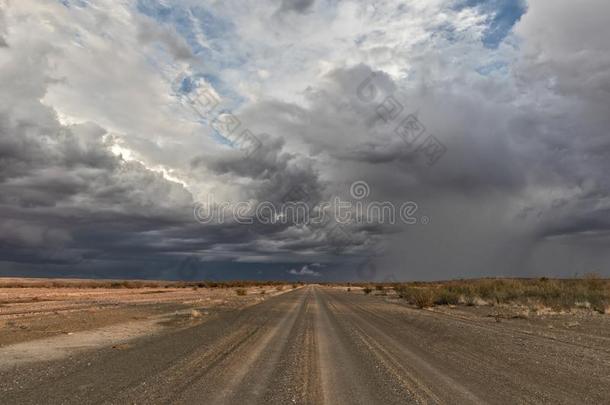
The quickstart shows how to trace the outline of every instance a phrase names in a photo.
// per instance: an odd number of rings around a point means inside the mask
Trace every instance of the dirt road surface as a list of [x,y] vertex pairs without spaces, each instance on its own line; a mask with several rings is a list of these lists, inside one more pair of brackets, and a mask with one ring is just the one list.
[[314,286],[308,286],[273,298],[248,308],[223,312],[203,323],[184,329],[139,339],[124,347],[95,350],[65,359],[24,365],[0,372],[0,404],[52,403],[91,403],[306,404],[379,404],[432,403],[449,404],[506,403],[593,404],[610,403],[610,336],[551,330],[526,323],[497,321],[415,309],[358,293]]

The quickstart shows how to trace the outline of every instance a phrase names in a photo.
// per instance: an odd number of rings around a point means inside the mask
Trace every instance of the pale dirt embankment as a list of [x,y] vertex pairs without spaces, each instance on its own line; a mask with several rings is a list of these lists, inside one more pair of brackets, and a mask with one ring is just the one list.
[[243,288],[245,295],[237,295],[238,288],[193,288],[159,287],[125,288],[31,287],[3,288],[2,285],[38,285],[45,281],[29,279],[0,279],[0,363],[1,368],[29,361],[58,359],[79,350],[115,345],[119,348],[133,338],[166,330],[195,325],[223,311],[240,308],[255,304],[292,289],[292,286],[254,286]]

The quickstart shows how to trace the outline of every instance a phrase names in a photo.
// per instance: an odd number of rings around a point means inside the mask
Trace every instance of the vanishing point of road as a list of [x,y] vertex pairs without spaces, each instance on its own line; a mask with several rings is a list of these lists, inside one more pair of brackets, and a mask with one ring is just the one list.
[[316,286],[306,286],[244,309],[221,312],[198,325],[136,340],[122,351],[108,348],[87,352],[59,361],[34,363],[0,373],[0,404],[46,403],[187,404],[383,404],[432,403],[446,404],[529,403],[569,404],[610,403],[610,338],[551,335],[532,326],[516,327],[509,323],[436,311],[419,310],[360,293]]

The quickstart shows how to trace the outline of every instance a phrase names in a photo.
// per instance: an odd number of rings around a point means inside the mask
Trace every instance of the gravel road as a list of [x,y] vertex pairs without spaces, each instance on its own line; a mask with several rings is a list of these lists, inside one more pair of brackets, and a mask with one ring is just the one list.
[[198,325],[136,340],[119,348],[105,348],[58,361],[36,363],[0,372],[0,404],[54,403],[275,404],[305,403],[310,404],[382,404],[429,403],[452,404],[503,403],[595,404],[610,403],[610,337],[580,333],[559,333],[517,322],[499,322],[411,308],[359,293],[315,286],[307,286],[244,309],[225,311]]

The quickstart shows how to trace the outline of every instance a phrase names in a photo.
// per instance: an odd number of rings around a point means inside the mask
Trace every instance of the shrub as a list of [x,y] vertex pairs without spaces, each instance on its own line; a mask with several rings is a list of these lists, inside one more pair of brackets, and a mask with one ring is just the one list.
[[475,295],[470,292],[468,292],[464,294],[464,303],[468,306],[474,306],[476,302],[476,298]]
[[[394,287],[394,289],[400,298],[405,299],[407,302],[416,306],[419,308],[429,307],[434,305],[436,295],[432,288],[428,286],[417,287],[412,287],[405,285],[398,285]],[[414,283],[411,285],[420,285]]]
[[406,286],[402,285],[398,285],[394,287],[394,289],[397,294],[399,298],[407,299],[408,297],[408,293],[409,289]]
[[608,302],[607,298],[601,295],[597,295],[593,294],[588,297],[588,301],[592,309],[599,313],[603,314],[605,313]]
[[433,306],[435,301],[435,295],[431,288],[414,288],[412,294],[412,303],[416,305],[419,309]]
[[368,287],[364,287],[363,290],[364,294],[368,294],[367,295],[371,293],[373,291],[370,287],[366,286]]
[[236,294],[239,296],[244,296],[248,293],[247,292],[246,290],[242,288],[239,288],[235,290]]
[[435,298],[434,303],[438,305],[458,305],[460,296],[455,292],[447,289],[443,289],[437,293]]

